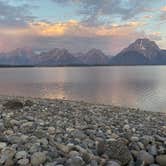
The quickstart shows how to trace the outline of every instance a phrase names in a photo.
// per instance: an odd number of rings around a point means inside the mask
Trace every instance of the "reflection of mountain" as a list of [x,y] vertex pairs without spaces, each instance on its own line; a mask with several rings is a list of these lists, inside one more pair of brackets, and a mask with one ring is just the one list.
[[48,66],[66,66],[77,65],[75,66],[82,65],[166,65],[166,50],[162,50],[158,47],[154,41],[150,41],[149,39],[139,39],[134,42],[135,43],[130,44],[127,48],[123,49],[120,53],[115,56],[111,58],[105,55],[101,50],[97,49],[93,49],[89,51],[86,53],[81,53],[73,54],[68,51],[69,50],[56,48],[50,51],[45,52],[37,53],[29,49],[17,49],[13,51],[6,53],[0,53],[0,65],[27,65]]

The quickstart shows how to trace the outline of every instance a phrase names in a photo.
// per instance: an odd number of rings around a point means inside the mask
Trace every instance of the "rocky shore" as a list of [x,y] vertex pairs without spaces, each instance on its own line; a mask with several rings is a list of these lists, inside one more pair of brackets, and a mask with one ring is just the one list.
[[80,102],[57,100],[36,99],[16,97],[4,97],[0,97],[0,166],[15,166],[19,165],[26,166],[166,166],[166,114],[144,111],[136,109],[123,108],[111,106],[91,104]]

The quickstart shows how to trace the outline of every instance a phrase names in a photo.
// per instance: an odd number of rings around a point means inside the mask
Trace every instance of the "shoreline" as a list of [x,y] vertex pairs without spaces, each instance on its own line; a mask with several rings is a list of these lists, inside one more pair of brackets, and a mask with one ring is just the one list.
[[156,166],[166,166],[166,113],[160,112],[152,112],[131,108],[127,108],[109,105],[99,104],[94,104],[81,101],[74,101],[59,99],[48,99],[28,97],[7,96],[0,96],[0,165],[18,165],[37,166],[41,165],[48,166],[97,166],[139,166],[143,165]]

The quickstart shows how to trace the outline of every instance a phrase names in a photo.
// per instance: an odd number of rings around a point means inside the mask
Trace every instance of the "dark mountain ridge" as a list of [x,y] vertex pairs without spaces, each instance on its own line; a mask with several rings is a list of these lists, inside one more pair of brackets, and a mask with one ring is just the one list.
[[86,53],[80,53],[74,54],[70,53],[67,49],[62,49],[56,48],[52,50],[46,52],[36,53],[36,52],[29,49],[16,49],[7,53],[0,53],[0,65],[2,66],[6,65],[13,66],[48,66],[73,66],[86,65],[90,66],[97,65],[166,65],[166,50],[163,50],[159,48],[155,42],[148,39],[137,39],[136,41],[132,43],[126,48],[125,48],[119,53],[115,56],[114,57],[110,57],[104,54],[101,50],[97,49],[92,49],[90,50]]

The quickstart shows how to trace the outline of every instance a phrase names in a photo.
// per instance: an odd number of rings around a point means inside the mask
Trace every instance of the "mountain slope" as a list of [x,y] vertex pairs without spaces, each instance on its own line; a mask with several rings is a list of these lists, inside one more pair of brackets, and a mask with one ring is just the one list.
[[86,53],[87,54],[82,55],[79,57],[80,61],[81,61],[85,64],[90,65],[100,65],[109,64],[109,59],[101,50],[97,49],[91,49],[91,50]]
[[120,53],[115,56],[116,57],[111,58],[110,63],[112,65],[148,65],[152,64],[155,65],[162,64],[166,64],[166,51],[160,49],[154,41],[150,41],[149,39],[137,39],[134,43],[130,44],[127,48],[123,49]]
[[60,65],[77,65],[82,63],[78,60],[78,59],[68,52],[68,51],[69,50],[56,48],[48,52],[42,53],[38,56],[36,60],[36,64],[41,65],[53,66]]

